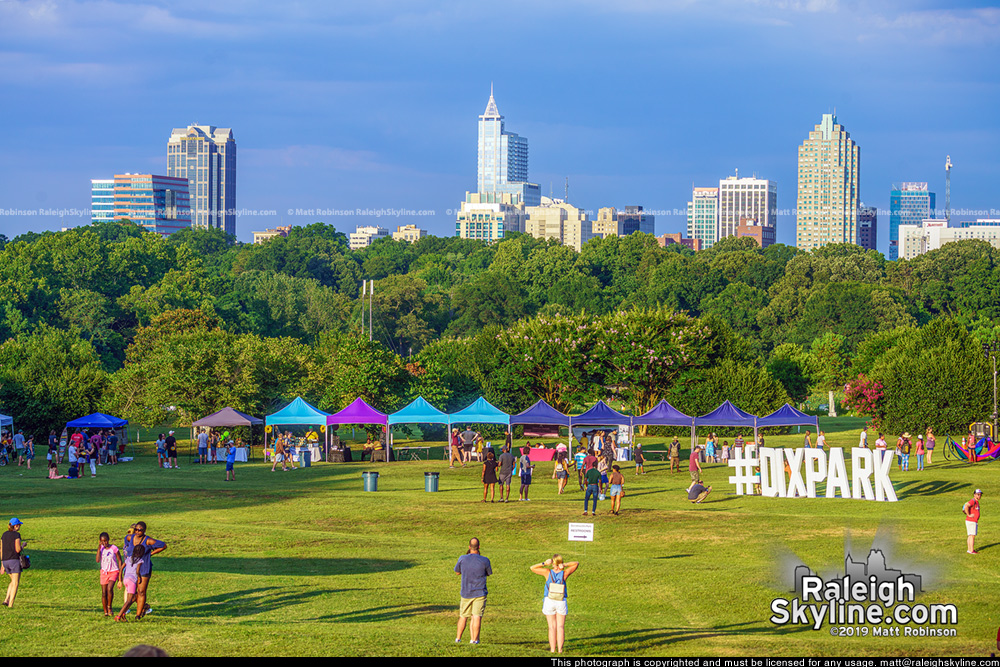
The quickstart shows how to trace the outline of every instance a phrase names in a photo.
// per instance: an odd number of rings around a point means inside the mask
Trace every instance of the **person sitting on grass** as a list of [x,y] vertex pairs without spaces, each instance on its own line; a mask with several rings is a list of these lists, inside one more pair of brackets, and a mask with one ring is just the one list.
[[57,464],[55,460],[49,461],[48,470],[48,479],[64,479],[67,477],[63,475],[58,475]]
[[708,497],[712,490],[712,486],[705,487],[699,479],[688,491],[688,498],[691,503],[700,503]]

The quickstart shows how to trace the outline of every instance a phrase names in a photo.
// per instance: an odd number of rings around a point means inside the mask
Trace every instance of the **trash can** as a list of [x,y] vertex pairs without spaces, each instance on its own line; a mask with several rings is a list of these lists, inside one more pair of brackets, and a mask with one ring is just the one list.
[[308,447],[300,448],[300,467],[311,467],[311,448],[307,446]]
[[379,472],[371,471],[362,472],[365,492],[376,492],[378,489],[378,482]]
[[438,492],[439,484],[439,472],[425,472],[425,492]]

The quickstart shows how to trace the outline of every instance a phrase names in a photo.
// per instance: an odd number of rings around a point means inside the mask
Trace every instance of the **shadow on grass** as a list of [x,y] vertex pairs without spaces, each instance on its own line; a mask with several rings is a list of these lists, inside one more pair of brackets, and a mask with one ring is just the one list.
[[339,623],[372,623],[393,621],[415,616],[433,614],[444,612],[452,612],[457,608],[453,605],[427,605],[405,604],[403,605],[389,605],[362,610],[322,616],[315,619],[321,621],[333,621]]
[[921,482],[917,480],[893,483],[899,497],[903,498],[911,496],[930,496],[953,492],[965,488],[972,487],[969,483],[948,482],[938,480]]
[[173,617],[234,618],[260,614],[307,602],[311,599],[332,594],[360,589],[323,589],[312,586],[300,587],[271,586],[224,593],[218,595],[200,598],[169,607],[158,607],[155,612],[157,616]]
[[684,558],[692,556],[694,554],[674,554],[674,555],[654,557],[654,559],[671,559]]
[[978,552],[984,551],[993,547],[1000,546],[1000,542],[996,542],[988,545],[982,546],[977,549]]
[[617,644],[635,644],[636,650],[651,649],[687,641],[729,636],[765,636],[782,637],[793,633],[811,631],[811,626],[779,627],[762,626],[758,627],[746,627],[755,622],[746,622],[737,624],[722,625],[705,628],[680,628],[672,629],[654,628],[630,630],[581,638],[580,645],[584,647],[592,647],[595,651],[607,646],[607,641],[612,640]]
[[[211,573],[250,575],[270,575],[294,578],[304,576],[360,575],[409,569],[415,566],[414,561],[402,560],[352,558],[293,558],[294,567],[286,568],[284,560],[272,558],[210,557],[169,557],[169,550],[165,555],[154,558],[154,573],[175,572],[204,574]],[[69,571],[86,570],[96,570],[95,554],[89,551],[50,551],[25,549],[32,556],[32,565],[40,569]]]

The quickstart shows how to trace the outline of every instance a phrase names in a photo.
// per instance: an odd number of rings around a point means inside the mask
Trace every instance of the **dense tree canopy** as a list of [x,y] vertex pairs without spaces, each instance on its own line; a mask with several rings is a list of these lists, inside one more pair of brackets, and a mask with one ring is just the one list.
[[[188,419],[227,405],[259,413],[299,392],[326,409],[337,409],[357,395],[391,410],[420,394],[449,410],[461,409],[481,393],[504,410],[521,410],[540,398],[568,411],[598,398],[615,398],[630,411],[643,411],[660,397],[695,412],[739,396],[745,409],[762,411],[780,400],[805,401],[812,393],[841,390],[860,376],[885,387],[879,417],[894,427],[937,417],[949,425],[981,417],[982,404],[974,391],[965,402],[929,398],[908,417],[893,412],[897,392],[913,394],[918,377],[931,386],[949,384],[938,373],[978,388],[982,374],[980,344],[1000,342],[1000,264],[997,250],[980,240],[954,243],[910,261],[887,262],[880,254],[850,245],[833,245],[809,252],[777,244],[761,251],[751,239],[725,239],[699,254],[677,246],[660,247],[650,234],[590,240],[579,253],[555,242],[514,234],[494,245],[468,239],[427,237],[411,244],[384,239],[361,251],[350,251],[343,231],[315,222],[260,245],[241,245],[218,230],[189,229],[165,239],[127,222],[96,224],[58,233],[29,233],[0,243],[0,406],[26,424],[54,423],[103,405],[141,423]],[[376,281],[371,310],[360,297],[362,280]]]

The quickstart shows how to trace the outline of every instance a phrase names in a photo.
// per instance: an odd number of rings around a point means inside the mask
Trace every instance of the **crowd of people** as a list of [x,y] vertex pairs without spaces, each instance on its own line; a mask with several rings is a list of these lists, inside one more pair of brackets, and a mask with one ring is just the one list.
[[[97,466],[117,465],[125,450],[125,442],[114,429],[82,428],[69,433],[69,429],[64,429],[60,437],[54,429],[48,434],[46,454],[48,479],[75,479],[81,477],[81,471],[85,466],[89,466],[92,478],[97,476]],[[28,470],[32,470],[32,462],[36,456],[36,437],[32,435],[25,436],[23,430],[19,430],[15,433],[4,431],[0,436],[0,446],[4,455],[8,455],[11,465],[16,459],[18,467],[24,466]],[[58,468],[65,458],[69,467],[66,475],[59,475]]]

